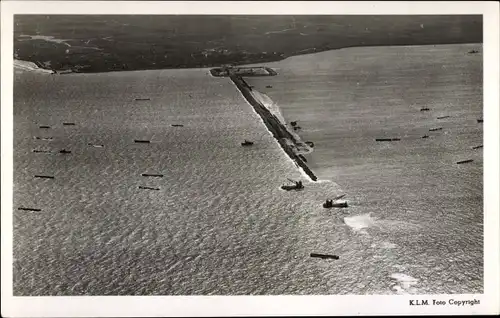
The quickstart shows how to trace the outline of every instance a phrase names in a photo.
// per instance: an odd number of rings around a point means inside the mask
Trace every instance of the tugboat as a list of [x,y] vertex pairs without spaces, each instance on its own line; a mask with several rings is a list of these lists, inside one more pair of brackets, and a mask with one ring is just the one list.
[[281,186],[281,189],[288,191],[293,190],[300,190],[304,189],[304,187],[302,183],[302,181],[295,181],[288,179],[291,181],[295,183],[295,185],[285,185]]
[[339,200],[345,196],[345,194],[343,195],[341,195],[331,200],[328,200],[328,198],[324,204],[323,202],[323,207],[326,208],[330,208],[335,207],[340,208],[344,208],[348,207],[347,201],[345,200]]
[[241,143],[242,146],[252,146],[254,143],[245,139],[244,142]]

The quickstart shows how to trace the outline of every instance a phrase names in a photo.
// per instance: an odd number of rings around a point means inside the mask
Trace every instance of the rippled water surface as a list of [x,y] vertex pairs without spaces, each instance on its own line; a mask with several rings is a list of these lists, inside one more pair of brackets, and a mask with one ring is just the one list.
[[[306,178],[280,148],[257,115],[228,78],[212,78],[206,70],[168,70],[58,76],[28,73],[15,74],[14,108],[14,295],[98,295],[303,294],[372,294],[482,292],[482,151],[469,149],[482,141],[482,127],[475,122],[481,114],[481,57],[465,55],[463,45],[431,48],[359,48],[295,57],[272,65],[280,70],[277,77],[248,80],[279,105],[286,119],[297,118],[303,128],[300,136],[315,143],[314,153],[307,155],[311,168],[326,182],[306,182],[304,192],[283,192],[279,187],[289,179]],[[323,209],[323,199],[345,192],[351,206],[346,209]],[[308,257],[311,252],[337,254],[340,260],[322,260]],[[402,139],[397,143],[374,143],[374,137],[396,135]],[[256,142],[250,149],[239,146],[245,138]],[[475,162],[460,167],[455,160],[473,158]],[[163,178],[144,178],[141,173],[161,173]],[[17,207],[38,207],[40,212],[18,211]],[[432,135],[427,129],[438,125],[445,129]],[[35,174],[53,175],[55,179],[34,179]],[[150,144],[136,144],[133,139],[150,139]],[[432,107],[432,112],[420,113],[421,105]],[[46,149],[55,153],[33,153],[32,149]],[[140,190],[138,186],[156,187],[161,190]],[[67,155],[56,153],[62,148],[73,151]],[[453,116],[439,122],[435,117],[441,115]],[[51,141],[33,139],[37,137],[54,137]],[[74,122],[75,126],[63,126],[62,122]],[[50,125],[51,129],[40,129],[38,125]],[[419,139],[426,131],[431,138]],[[105,145],[97,149],[88,143]]]
[[[483,50],[480,44],[397,47],[353,48],[295,57],[268,65],[278,70],[279,76],[264,78],[248,78],[248,83],[267,95],[278,105],[286,118],[291,121],[297,120],[302,138],[315,142],[314,152],[306,156],[310,167],[320,178],[334,180],[348,195],[351,205],[349,211],[352,216],[343,220],[357,235],[349,239],[362,241],[365,255],[377,255],[364,264],[366,271],[376,271],[382,266],[389,266],[394,273],[393,279],[400,283],[392,288],[398,291],[417,291],[423,293],[462,293],[482,291],[483,267],[483,148],[471,149],[483,143],[482,125],[476,121],[482,117],[482,56],[467,54],[472,49]],[[376,142],[375,138],[401,138],[399,142]],[[403,274],[416,280],[415,284],[404,286]],[[457,166],[456,161],[474,159],[472,163]],[[366,280],[367,285],[377,279],[372,277]],[[430,128],[442,128],[431,133]],[[427,107],[430,111],[419,111]]]

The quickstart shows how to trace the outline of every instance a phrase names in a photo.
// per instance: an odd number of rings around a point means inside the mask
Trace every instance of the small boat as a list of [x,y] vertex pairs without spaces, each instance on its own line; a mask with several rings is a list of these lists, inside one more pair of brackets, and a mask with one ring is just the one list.
[[464,160],[456,162],[457,164],[461,164],[473,162],[473,160],[471,159],[467,159],[469,160]]
[[432,132],[433,131],[438,131],[444,129],[441,127],[437,128],[432,128],[428,130]]
[[38,208],[29,208],[19,207],[18,210],[30,211],[34,211],[38,212],[42,210]]
[[99,148],[104,147],[104,145],[100,144],[96,144],[88,143],[89,146],[91,146]]
[[322,254],[316,253],[310,253],[310,257],[325,259],[333,259],[338,260],[339,258],[339,256],[335,255]]
[[428,111],[431,109],[427,108],[421,108],[420,111]]
[[472,50],[467,53],[472,54],[476,54],[480,52],[477,50]]
[[65,122],[64,124],[63,122],[63,126],[73,126],[76,124],[72,122]]
[[451,117],[449,116],[439,116],[441,117],[437,117],[437,119],[443,119]]
[[71,151],[64,149],[63,149],[58,152],[62,154],[67,154],[71,153]]
[[425,135],[420,138],[426,139],[424,138],[429,138],[429,136],[427,135]]
[[477,119],[477,123],[483,123],[483,119]]
[[288,191],[293,190],[302,190],[304,187],[302,183],[302,181],[296,181],[290,180],[296,184],[294,185],[285,185],[281,186],[281,189]]
[[184,127],[184,125],[180,124],[173,124],[170,126],[175,127]]
[[301,130],[301,127],[299,126],[294,126],[293,129],[296,130]]
[[135,143],[150,143],[150,141],[148,140],[134,140]]
[[483,148],[483,145],[480,145],[472,147],[472,149],[476,149]]
[[281,189],[288,191],[293,190],[299,190],[304,188],[302,187],[298,187],[294,185],[295,186],[288,185],[285,185],[281,186]]
[[155,174],[143,173],[142,176],[149,177],[163,177],[163,174]]
[[35,178],[43,178],[50,179],[54,179],[54,176],[42,175],[34,175]]
[[146,186],[138,186],[139,189],[155,190],[161,190],[158,188],[150,187]]
[[297,121],[294,121],[290,122],[291,126],[294,127],[297,125]]
[[376,138],[376,141],[400,141],[400,138]]
[[50,126],[45,125],[41,125],[40,127],[39,125],[39,128],[44,129],[50,129]]
[[32,150],[32,152],[37,153],[51,153],[51,151],[49,150],[38,150],[34,149],[36,150]]
[[51,137],[39,137],[35,136],[34,139],[39,140],[47,140],[45,141],[53,140],[53,138]]
[[148,101],[151,99],[149,98],[135,98],[136,101]]
[[272,88],[272,86],[271,85],[267,85],[266,88]]
[[344,208],[348,207],[348,204],[346,200],[340,200],[333,202],[331,200],[327,200],[327,202],[323,203],[323,207],[326,208],[334,208],[332,207],[340,208]]
[[314,143],[310,141],[305,141],[305,145],[306,143],[309,147],[314,148]]
[[253,142],[246,140],[240,144],[243,146],[250,146],[254,144]]

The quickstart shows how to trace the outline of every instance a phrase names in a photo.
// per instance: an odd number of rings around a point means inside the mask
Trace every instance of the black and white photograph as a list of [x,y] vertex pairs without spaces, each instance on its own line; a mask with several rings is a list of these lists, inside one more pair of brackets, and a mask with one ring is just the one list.
[[[51,12],[35,0],[39,13],[13,12],[2,24],[2,136],[8,130],[10,157],[7,161],[2,137],[2,190],[3,201],[2,224],[7,221],[11,238],[8,281],[12,298],[24,299],[88,299],[101,296],[161,296],[167,302],[170,296],[394,296],[409,313],[439,310],[462,313],[498,313],[498,301],[479,297],[498,293],[498,273],[488,281],[485,263],[490,250],[496,258],[490,265],[498,266],[498,224],[494,224],[490,249],[486,250],[486,207],[498,223],[498,193],[485,197],[488,151],[496,150],[490,177],[496,177],[489,189],[498,190],[498,81],[496,98],[488,102],[493,111],[487,114],[488,65],[486,59],[486,13],[375,13],[287,13],[286,3],[275,2],[270,11],[224,13],[221,1],[204,15],[198,10],[169,13],[169,3],[157,3],[158,12],[112,11],[127,2],[106,2],[106,8],[87,2],[93,13],[82,11]],[[362,313],[361,302],[348,307],[352,314]],[[7,64],[11,91],[3,91]],[[489,56],[498,57],[498,38]],[[487,124],[496,135],[485,138]],[[6,262],[2,245],[2,282]],[[9,169],[10,183],[4,181],[4,168]],[[184,308],[174,315],[188,315],[190,309]],[[334,306],[322,313],[336,314]],[[10,34],[5,34],[4,25],[10,24]],[[57,0],[47,8],[58,8]],[[488,206],[487,198],[497,200]]]

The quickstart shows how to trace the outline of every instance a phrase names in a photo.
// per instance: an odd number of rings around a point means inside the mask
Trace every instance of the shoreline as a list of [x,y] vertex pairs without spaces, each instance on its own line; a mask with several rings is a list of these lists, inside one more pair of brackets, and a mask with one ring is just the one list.
[[52,70],[44,68],[41,67],[34,62],[16,59],[14,59],[13,64],[14,69],[31,72],[38,73],[50,74],[54,74],[56,73]]
[[301,157],[303,156],[296,149],[300,146],[297,139],[293,136],[274,114],[272,114],[270,110],[254,97],[251,92],[252,88],[246,83],[242,77],[233,75],[230,78],[248,102],[262,119],[267,128],[278,142],[287,155],[292,159],[298,167],[302,169],[307,176],[313,181],[318,181],[317,177]]
[[[292,57],[315,54],[330,51],[335,51],[344,49],[355,48],[389,47],[402,47],[448,45],[483,45],[483,42],[452,42],[448,43],[437,43],[415,44],[402,44],[380,45],[354,45],[339,47],[309,48],[286,55],[281,56],[276,58],[248,60],[237,62],[228,62],[222,64],[230,64],[236,67],[240,67],[262,63],[269,63],[282,61]],[[220,68],[221,63],[211,63],[203,65],[184,65],[180,67],[178,66],[168,66],[152,68],[141,68],[119,69],[105,69],[101,70],[85,71],[85,69],[75,69],[57,70],[41,67],[37,61],[24,60],[20,59],[14,59],[14,65],[16,60],[22,63],[32,63],[38,67],[34,71],[43,70],[44,74],[49,71],[53,74],[61,75],[66,74],[94,74],[116,72],[139,71],[165,70],[200,69],[209,69]]]

